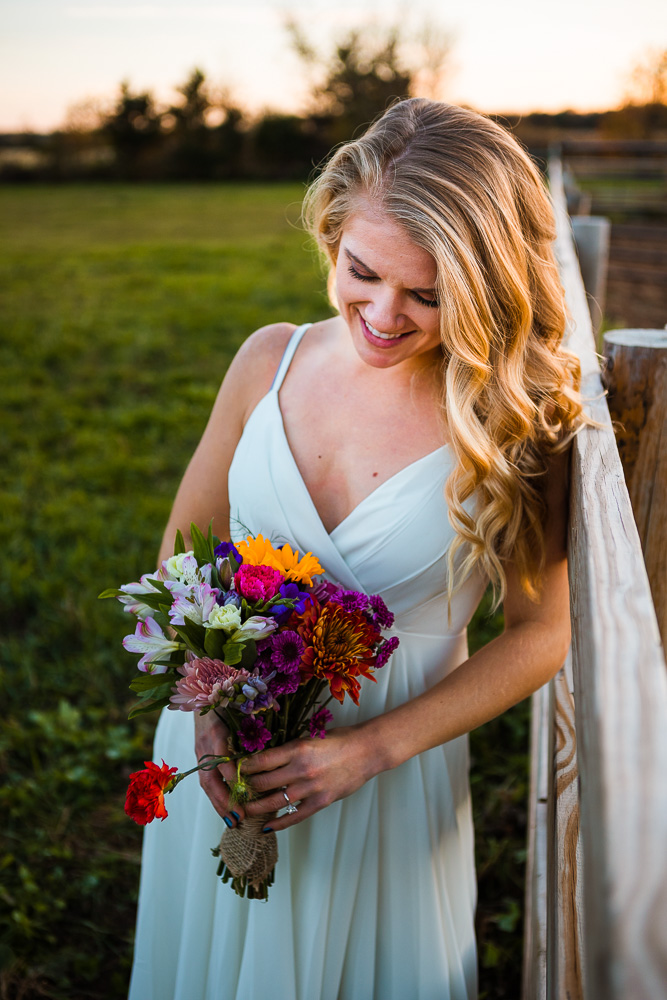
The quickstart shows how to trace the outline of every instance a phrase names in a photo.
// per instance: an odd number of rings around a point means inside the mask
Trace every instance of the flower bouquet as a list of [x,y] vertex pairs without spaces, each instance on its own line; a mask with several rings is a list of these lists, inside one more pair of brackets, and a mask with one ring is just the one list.
[[[241,764],[249,755],[297,738],[324,738],[332,716],[325,704],[333,698],[342,703],[346,694],[358,705],[361,677],[374,681],[373,672],[384,665],[398,644],[397,637],[385,638],[380,630],[392,627],[393,617],[380,597],[344,590],[327,581],[313,582],[324,571],[311,552],[301,557],[287,545],[277,548],[261,535],[249,536],[236,546],[190,525],[193,549],[187,552],[181,533],[177,532],[174,556],[164,561],[158,571],[99,596],[117,598],[138,620],[135,632],[122,641],[127,650],[140,654],[139,673],[129,685],[139,698],[129,717],[162,708],[205,713],[214,710],[230,731],[228,756],[205,758],[189,771],[179,773],[176,768],[145,761],[145,769],[131,775],[125,810],[140,825],[168,816],[163,797],[189,774],[235,759],[238,777],[228,785],[232,803],[244,802],[255,796],[241,773]],[[265,821],[247,818],[237,828],[226,830],[213,853],[220,858],[218,873],[242,897],[267,899],[278,856],[275,833],[262,834]]]

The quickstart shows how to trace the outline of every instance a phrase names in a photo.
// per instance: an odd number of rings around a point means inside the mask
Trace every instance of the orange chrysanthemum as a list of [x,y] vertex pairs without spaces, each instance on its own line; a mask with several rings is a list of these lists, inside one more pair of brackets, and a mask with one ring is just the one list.
[[357,706],[360,687],[357,677],[362,676],[375,680],[371,672],[375,664],[375,656],[373,648],[379,637],[378,630],[359,612],[349,611],[334,603],[330,603],[323,607],[312,605],[305,611],[299,631],[308,644],[302,658],[302,673],[305,677],[314,676],[328,681],[331,694],[342,704],[346,691]]
[[323,569],[315,556],[310,552],[300,558],[298,551],[293,551],[288,543],[277,549],[260,534],[255,538],[250,536],[236,546],[245,564],[268,566],[284,573],[287,581],[300,582],[310,586],[312,582],[312,577],[323,573]]

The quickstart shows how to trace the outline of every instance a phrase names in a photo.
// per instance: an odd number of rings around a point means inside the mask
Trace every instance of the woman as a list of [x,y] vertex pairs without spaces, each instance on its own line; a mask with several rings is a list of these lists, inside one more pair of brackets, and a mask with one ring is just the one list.
[[[501,127],[472,112],[416,98],[395,104],[361,138],[337,150],[308,194],[306,207],[313,232],[330,265],[330,294],[339,315],[299,329],[285,322],[264,327],[247,340],[229,369],[202,439],[178,491],[160,557],[169,556],[176,529],[213,520],[219,535],[231,520],[233,541],[249,530],[317,554],[330,577],[347,588],[381,594],[395,615],[399,648],[374,685],[366,684],[359,706],[339,705],[325,740],[301,740],[263,752],[246,765],[260,800],[231,809],[225,782],[234,770],[228,764],[180,787],[169,803],[170,820],[146,832],[131,1000],[247,1000],[265,995],[282,1000],[470,1000],[477,995],[474,913],[476,897],[467,733],[528,695],[555,675],[570,644],[565,544],[567,444],[584,419],[578,397],[576,362],[560,347],[565,325],[563,296],[551,248],[554,221],[540,178],[527,156]],[[208,851],[219,839],[220,823],[241,824],[246,816],[262,816],[278,834],[280,858],[268,904],[242,900],[217,882]],[[163,712],[154,754],[185,770],[204,754],[224,754],[225,729],[213,713],[199,717]],[[465,629],[490,578],[505,609],[505,633],[468,659]],[[287,799],[299,810],[274,818]]]

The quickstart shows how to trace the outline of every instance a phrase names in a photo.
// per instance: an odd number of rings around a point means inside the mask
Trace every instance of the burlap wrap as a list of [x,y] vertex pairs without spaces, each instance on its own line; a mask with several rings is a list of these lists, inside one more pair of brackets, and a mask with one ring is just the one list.
[[267,878],[271,875],[278,859],[277,839],[274,832],[263,834],[262,830],[267,821],[265,817],[261,819],[246,818],[237,828],[225,829],[220,842],[219,856],[233,877],[245,877],[249,885],[259,891]]

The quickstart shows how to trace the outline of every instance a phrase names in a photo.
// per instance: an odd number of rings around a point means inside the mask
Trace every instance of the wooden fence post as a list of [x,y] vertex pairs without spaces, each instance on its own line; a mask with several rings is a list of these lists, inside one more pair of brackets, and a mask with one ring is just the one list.
[[605,304],[611,225],[609,218],[598,216],[574,216],[571,221],[581,273],[587,297],[594,333],[597,337],[603,318]]
[[616,438],[641,543],[663,645],[667,649],[667,330],[623,330],[610,331],[604,335],[604,354],[607,361],[606,385],[609,391],[608,403],[611,416],[616,423]]

